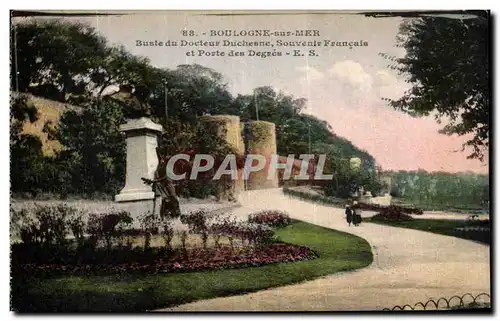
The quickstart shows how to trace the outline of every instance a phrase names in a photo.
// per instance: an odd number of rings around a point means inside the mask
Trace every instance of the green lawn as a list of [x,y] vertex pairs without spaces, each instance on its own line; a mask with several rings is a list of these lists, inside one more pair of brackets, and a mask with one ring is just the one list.
[[457,237],[476,241],[487,244],[490,244],[490,232],[482,231],[458,231],[454,228],[472,226],[485,223],[475,222],[467,222],[464,220],[460,221],[454,220],[419,219],[415,219],[410,221],[402,221],[398,222],[392,221],[382,221],[371,218],[365,218],[363,222],[368,222],[388,225],[396,227],[407,228],[425,231],[439,234]]
[[368,266],[373,260],[370,246],[366,240],[353,235],[297,221],[286,227],[275,230],[277,235],[284,242],[307,246],[319,253],[319,258],[307,261],[275,264],[259,267],[201,272],[148,275],[134,275],[128,274],[109,276],[61,276],[49,278],[41,278],[25,276],[14,278],[11,293],[13,300],[11,309],[23,312],[57,312],[90,311],[137,312],[172,306],[202,299],[246,293],[312,279],[341,271],[357,269]]

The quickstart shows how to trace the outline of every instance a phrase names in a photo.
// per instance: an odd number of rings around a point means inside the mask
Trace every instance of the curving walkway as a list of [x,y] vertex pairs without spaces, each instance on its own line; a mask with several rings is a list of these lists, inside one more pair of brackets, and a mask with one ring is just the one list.
[[363,223],[357,227],[348,227],[345,221],[343,209],[328,207],[291,198],[283,194],[282,189],[270,189],[244,192],[240,198],[242,206],[233,213],[243,219],[248,213],[263,209],[278,209],[287,211],[291,217],[322,226],[348,232],[366,239],[371,244],[374,255],[374,261],[369,267],[351,272],[339,273],[303,283],[270,289],[248,294],[199,301],[163,310],[168,311],[334,311],[359,310],[379,310],[397,305],[412,304],[434,298],[462,295],[469,292],[475,295],[483,292],[490,293],[490,259],[488,246],[457,238],[414,230],[367,223]]

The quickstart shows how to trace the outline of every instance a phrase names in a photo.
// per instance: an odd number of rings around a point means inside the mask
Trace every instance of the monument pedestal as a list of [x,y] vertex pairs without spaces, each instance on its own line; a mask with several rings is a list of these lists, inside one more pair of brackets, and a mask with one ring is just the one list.
[[158,142],[157,137],[163,130],[162,126],[153,122],[149,118],[143,117],[142,118],[130,120],[125,124],[120,126],[120,131],[126,133],[126,181],[125,186],[115,198],[115,202],[126,202],[144,200],[152,200],[155,196],[151,186],[145,185],[141,178],[145,178],[154,179],[154,174],[158,164],[158,160],[156,152]]

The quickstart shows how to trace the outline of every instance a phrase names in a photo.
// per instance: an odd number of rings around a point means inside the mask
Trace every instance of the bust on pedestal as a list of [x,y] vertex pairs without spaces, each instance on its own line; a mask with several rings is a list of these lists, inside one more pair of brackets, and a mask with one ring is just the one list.
[[154,179],[154,174],[158,165],[158,160],[156,150],[158,143],[157,136],[163,129],[161,125],[155,123],[145,116],[140,118],[129,120],[127,123],[120,126],[120,131],[126,133],[126,181],[125,186],[115,198],[115,202],[125,202],[154,199],[155,195],[151,187],[144,184],[141,178],[145,178]]

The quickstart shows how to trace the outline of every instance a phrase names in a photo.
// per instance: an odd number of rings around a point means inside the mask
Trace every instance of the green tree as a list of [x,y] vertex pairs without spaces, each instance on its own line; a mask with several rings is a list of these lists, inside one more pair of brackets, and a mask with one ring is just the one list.
[[333,132],[333,128],[325,121],[303,113],[306,105],[306,99],[302,98],[295,98],[282,92],[277,92],[271,87],[266,86],[255,88],[252,95],[238,95],[233,101],[231,108],[239,111],[238,115],[244,120],[256,120],[258,115],[259,120],[269,121],[276,124],[276,132],[278,153],[284,155],[293,154],[297,155],[304,154],[309,152],[309,135],[310,133],[311,149],[314,153],[325,153],[320,148],[326,144],[330,144],[335,146],[338,152],[336,156],[348,158],[353,157],[359,157],[366,161],[365,164],[374,164],[374,158],[366,152],[359,149],[346,139],[338,136]]
[[223,80],[222,75],[214,70],[197,64],[191,65],[180,65],[175,70],[161,69],[155,69],[153,81],[150,86],[151,92],[151,100],[152,111],[157,120],[163,122],[165,115],[165,82],[167,82],[168,96],[167,95],[168,113],[168,118],[187,123],[192,123],[196,122],[198,116],[209,114],[213,115],[220,114],[235,114],[235,110],[229,108],[233,99],[227,88],[227,84]]
[[123,110],[119,104],[107,101],[88,105],[90,106],[82,110],[68,110],[62,116],[58,127],[57,136],[64,148],[58,157],[61,162],[66,164],[71,177],[72,192],[90,195],[94,192],[100,192],[112,194],[118,192],[123,186],[125,170],[125,139],[119,131],[118,125],[124,123]]
[[65,184],[64,182],[66,173],[55,158],[51,157],[44,157],[42,150],[42,144],[38,136],[23,133],[22,128],[28,122],[35,122],[39,116],[38,111],[32,102],[31,103],[26,95],[12,95],[10,102],[10,165],[11,191],[15,193],[28,193],[32,196],[36,196],[43,192],[63,193]]
[[433,206],[463,208],[483,208],[487,207],[489,199],[489,180],[488,175],[483,175],[470,172],[466,173],[427,172],[423,170],[417,171],[401,171],[389,173],[392,179],[392,189],[391,194],[406,201],[426,205],[432,208]]
[[102,36],[98,35],[94,29],[84,25],[64,22],[54,20],[40,22],[36,21],[25,23],[12,23],[10,48],[11,56],[11,88],[20,92],[27,92],[54,100],[63,102],[80,103],[89,99],[89,93],[87,88],[89,71],[98,67],[98,62],[105,58],[106,52],[106,41]]
[[489,63],[489,21],[487,11],[470,19],[435,17],[425,17],[407,20],[401,25],[398,37],[398,45],[406,50],[406,54],[402,59],[381,54],[394,62],[389,66],[406,77],[406,81],[413,86],[404,96],[396,100],[386,99],[392,107],[415,116],[425,116],[433,114],[439,122],[444,121],[449,123],[440,131],[445,134],[472,135],[463,148],[470,147],[474,150],[468,157],[482,160],[489,144],[489,112],[490,108]]
[[11,30],[11,89],[20,92],[26,92],[53,100],[83,106],[107,96],[122,104],[125,110],[125,115],[135,116],[150,113],[151,88],[157,80],[158,73],[150,64],[147,58],[133,55],[122,47],[113,47],[108,45],[106,39],[93,28],[87,25],[58,20],[38,21],[33,21],[13,24]]
[[22,191],[33,191],[36,187],[36,172],[35,170],[36,164],[39,164],[42,157],[42,145],[40,139],[35,136],[21,133],[25,122],[35,122],[38,118],[38,113],[36,108],[33,104],[29,103],[26,96],[20,95],[15,97],[11,96],[10,101],[10,150],[11,164],[10,168],[11,184],[11,190],[15,192]]

